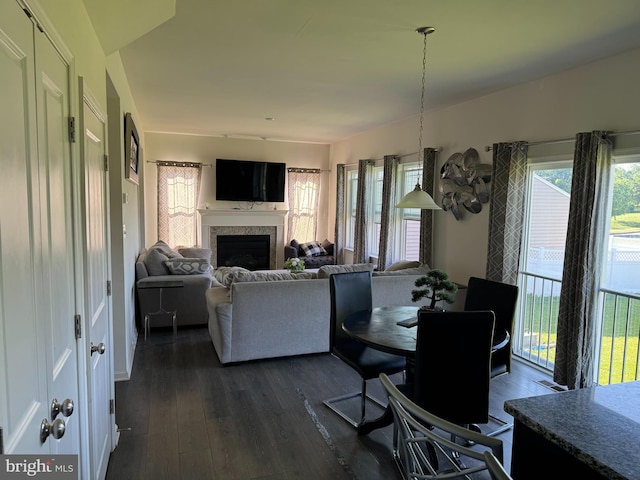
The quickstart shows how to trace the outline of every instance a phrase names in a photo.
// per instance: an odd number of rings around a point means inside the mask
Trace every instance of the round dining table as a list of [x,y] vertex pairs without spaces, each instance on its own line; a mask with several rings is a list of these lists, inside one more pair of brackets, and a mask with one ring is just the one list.
[[[347,316],[343,322],[342,328],[351,337],[373,348],[389,353],[403,356],[407,359],[406,378],[407,382],[413,381],[413,368],[416,350],[418,306],[388,306],[359,311],[353,313]],[[380,418],[365,421],[357,427],[358,434],[367,434],[374,430],[391,424],[393,420],[392,411],[388,407]],[[506,347],[510,339],[509,331],[504,330],[494,332],[493,351]]]

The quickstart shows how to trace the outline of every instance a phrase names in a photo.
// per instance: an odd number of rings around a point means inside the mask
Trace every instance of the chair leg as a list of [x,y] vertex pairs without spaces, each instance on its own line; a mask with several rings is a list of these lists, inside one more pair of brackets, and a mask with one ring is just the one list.
[[[366,401],[367,399],[384,409],[387,406],[377,399],[367,394],[366,380],[362,379],[361,384],[361,392],[355,392],[332,398],[324,401],[323,403],[329,408],[350,424],[355,428],[362,424],[365,420],[366,414]],[[350,399],[360,397],[361,399],[360,407],[361,413],[361,417],[359,421],[354,420],[336,406],[335,404]]]
[[509,430],[513,427],[513,422],[508,422],[501,419],[495,416],[490,414],[489,417],[497,423],[502,425],[495,430],[489,433],[484,434],[488,436],[494,437]]

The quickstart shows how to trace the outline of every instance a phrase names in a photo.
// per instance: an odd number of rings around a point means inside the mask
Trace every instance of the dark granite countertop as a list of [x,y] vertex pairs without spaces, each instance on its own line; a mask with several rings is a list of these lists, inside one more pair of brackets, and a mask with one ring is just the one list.
[[640,449],[637,445],[640,441],[640,381],[602,386],[553,394],[505,401],[504,410],[520,422],[600,473],[611,479],[640,479]]

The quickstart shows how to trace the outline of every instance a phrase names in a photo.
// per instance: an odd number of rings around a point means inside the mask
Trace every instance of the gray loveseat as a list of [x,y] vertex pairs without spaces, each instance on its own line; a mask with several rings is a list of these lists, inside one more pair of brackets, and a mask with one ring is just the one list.
[[[322,243],[316,242],[299,243],[294,238],[289,244],[284,246],[284,259],[293,258],[300,258],[305,263],[305,268],[312,269],[319,268],[325,265],[333,265],[337,263],[334,254],[334,244],[325,239]],[[305,247],[312,245],[311,252],[305,252]]]
[[[161,286],[171,284],[177,281],[181,282],[182,287],[163,287],[162,292],[162,308],[167,311],[177,311],[177,326],[207,324],[208,317],[205,294],[214,281],[211,272],[210,261],[211,253],[210,249],[194,248],[183,248],[176,250],[169,247],[165,242],[160,241],[147,249],[143,250],[138,257],[135,264],[136,278],[136,291],[138,310],[137,323],[138,331],[142,331],[142,324],[145,314],[159,311],[159,295]],[[171,326],[171,319],[169,315],[159,315],[152,318],[151,327]],[[169,261],[173,269],[166,265]]]
[[[372,264],[338,265],[320,267],[316,278],[284,279],[287,274],[274,273],[271,279],[261,274],[256,274],[254,279],[247,275],[239,281],[219,279],[230,287],[223,286],[210,288],[206,293],[209,315],[209,332],[216,352],[221,363],[228,364],[258,359],[325,352],[329,352],[330,316],[330,299],[328,275],[342,271],[374,270]],[[412,305],[411,290],[415,288],[414,281],[428,271],[428,267],[392,272],[373,272],[373,306]],[[452,310],[461,308],[458,296],[455,304],[447,307]],[[424,303],[418,302],[416,308]]]

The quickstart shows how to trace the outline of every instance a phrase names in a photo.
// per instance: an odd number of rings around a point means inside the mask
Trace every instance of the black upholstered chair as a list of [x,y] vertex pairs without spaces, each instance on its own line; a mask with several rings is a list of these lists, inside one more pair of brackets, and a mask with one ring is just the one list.
[[[355,427],[363,423],[365,419],[367,397],[380,405],[380,402],[367,395],[367,380],[374,379],[378,377],[381,372],[390,375],[404,371],[406,364],[405,357],[386,353],[372,348],[354,339],[344,332],[342,328],[343,321],[348,315],[357,311],[372,309],[372,293],[371,272],[353,272],[333,274],[329,277],[330,283],[331,308],[330,321],[330,352],[339,358],[359,373],[361,380],[361,390],[327,400],[323,403]],[[361,401],[360,405],[361,413],[359,421],[352,419],[342,410],[337,407],[338,402],[360,396]]]
[[[484,310],[492,310],[495,315],[494,343],[498,343],[500,336],[507,332],[508,340],[501,348],[494,351],[491,360],[491,378],[511,372],[512,354],[512,342],[515,313],[519,290],[517,286],[476,277],[469,277],[464,309],[465,311]],[[495,430],[489,435],[496,435],[512,428],[513,424],[492,415],[491,418],[502,426]]]
[[[465,311],[484,310],[492,310],[495,315],[495,321],[496,337],[504,331],[508,332],[510,339],[512,335],[518,294],[518,286],[476,277],[469,278],[464,308]],[[493,353],[491,363],[491,375],[494,377],[511,371],[511,339],[505,346]]]
[[457,312],[439,312],[419,311],[418,316],[417,339],[413,383],[403,385],[399,388],[420,407],[449,422],[465,426],[489,423],[490,364],[493,341],[494,315],[491,311]]

